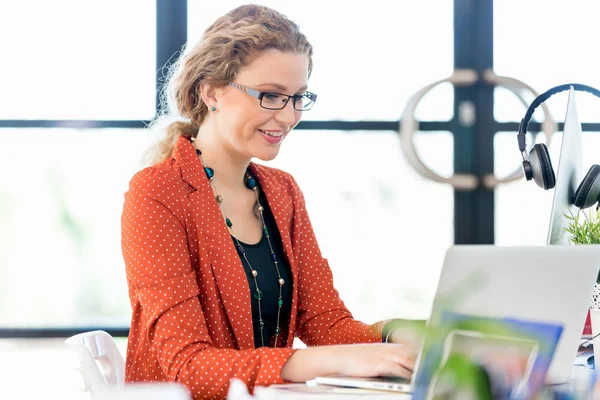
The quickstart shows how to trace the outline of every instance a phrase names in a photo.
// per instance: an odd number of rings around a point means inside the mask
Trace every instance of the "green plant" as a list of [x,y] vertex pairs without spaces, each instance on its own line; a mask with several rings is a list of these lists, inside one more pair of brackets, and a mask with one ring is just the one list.
[[[585,212],[579,209],[575,215],[570,209],[569,213],[564,215],[568,222],[568,226],[563,229],[571,235],[569,241],[573,244],[600,244],[600,210]],[[600,273],[597,278],[597,283],[600,283]]]
[[[579,209],[576,215],[570,210],[569,210],[569,214],[565,214],[565,216],[569,222],[568,226],[564,229],[571,234],[570,242],[574,244],[600,244],[600,210],[594,211],[590,211],[587,213]],[[579,217],[583,214],[583,218]]]

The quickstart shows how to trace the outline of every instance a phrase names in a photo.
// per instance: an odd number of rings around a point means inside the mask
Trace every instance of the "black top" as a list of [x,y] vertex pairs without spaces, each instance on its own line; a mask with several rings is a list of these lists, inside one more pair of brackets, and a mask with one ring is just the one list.
[[[258,272],[257,278],[258,286],[262,293],[261,304],[262,318],[264,323],[263,334],[265,346],[273,346],[274,337],[277,321],[279,290],[279,277],[271,256],[271,252],[268,240],[264,233],[258,243],[252,245],[240,242],[250,263],[251,268],[238,250],[248,281],[249,280],[255,348],[262,347],[259,320],[259,308],[258,301],[255,297],[256,286],[251,272],[252,268]],[[292,277],[288,259],[284,256],[282,239],[264,193],[260,190],[260,204],[264,207],[263,214],[270,236],[270,240],[277,259],[281,277],[285,282],[282,289],[282,297],[283,303],[279,322],[280,334],[278,338],[277,347],[281,347],[283,342],[287,336],[292,297]],[[236,240],[232,238],[234,242],[237,246]]]

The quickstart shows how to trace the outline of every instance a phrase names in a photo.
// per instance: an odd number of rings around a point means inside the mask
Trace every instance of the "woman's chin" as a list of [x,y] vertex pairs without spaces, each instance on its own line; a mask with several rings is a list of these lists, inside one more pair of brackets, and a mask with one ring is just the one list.
[[271,161],[276,158],[278,154],[276,153],[274,154],[257,154],[255,157],[261,160],[266,162]]
[[280,146],[270,146],[270,148],[265,148],[259,149],[255,152],[254,153],[254,157],[261,160],[266,162],[275,159],[279,153],[280,148],[278,147]]

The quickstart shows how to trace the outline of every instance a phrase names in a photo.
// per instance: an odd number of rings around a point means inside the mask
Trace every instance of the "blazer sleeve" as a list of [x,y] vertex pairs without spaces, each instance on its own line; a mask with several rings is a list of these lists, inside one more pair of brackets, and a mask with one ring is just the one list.
[[305,204],[305,199],[299,187],[290,175],[294,209],[294,214],[292,231],[296,258],[298,265],[298,311],[296,331],[297,336],[308,346],[319,345],[365,343],[381,342],[381,337],[384,321],[369,325],[354,319],[351,313],[346,307],[334,286],[332,272],[327,261],[321,254]]
[[[199,288],[195,272],[191,265],[186,230],[176,212],[155,199],[130,190],[126,195],[122,220],[122,246],[130,292],[134,294],[132,305],[139,301],[140,308],[133,308],[141,314],[133,317],[130,335],[135,335],[134,341],[146,341],[167,380],[180,382],[190,389],[194,398],[225,398],[231,377],[241,379],[252,391],[255,386],[265,386],[283,382],[280,376],[281,369],[294,350],[282,348],[266,348],[243,350],[214,348],[207,325],[211,322],[206,320],[198,297]],[[136,360],[135,368],[144,370],[146,360]],[[146,376],[143,380],[155,380],[156,376]]]

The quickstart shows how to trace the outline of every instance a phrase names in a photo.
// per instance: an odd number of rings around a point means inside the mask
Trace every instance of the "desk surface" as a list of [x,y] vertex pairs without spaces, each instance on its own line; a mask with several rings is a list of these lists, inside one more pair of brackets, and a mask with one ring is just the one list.
[[[374,397],[379,400],[396,399],[411,399],[411,394],[403,394],[373,390],[342,388],[323,386],[309,386],[303,383],[298,384],[276,385],[266,388],[256,388],[254,399],[260,399],[314,399],[331,399],[355,397],[364,399]],[[554,385],[551,387],[555,390],[573,394],[582,393],[582,398],[588,398],[590,389],[594,384],[594,398],[600,397],[600,384],[595,384],[594,374],[594,370],[581,366],[574,366],[571,379],[568,383],[560,385]],[[246,400],[253,397],[234,396],[229,397],[228,400]],[[587,396],[583,397],[586,392]]]
[[[275,385],[270,387],[263,392],[256,390],[256,399],[269,398],[296,398],[324,399],[356,397],[365,399],[374,397],[379,400],[396,399],[410,399],[412,395],[393,392],[389,392],[373,390],[346,388],[320,385],[318,386],[308,386],[305,384],[301,383],[299,384]],[[267,394],[271,397],[266,397]]]

